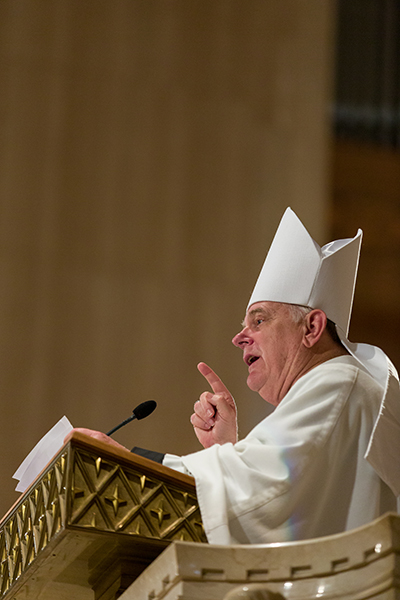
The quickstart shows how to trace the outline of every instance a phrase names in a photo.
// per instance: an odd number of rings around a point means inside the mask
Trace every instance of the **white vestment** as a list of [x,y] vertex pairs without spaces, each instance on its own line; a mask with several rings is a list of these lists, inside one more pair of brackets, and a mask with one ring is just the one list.
[[346,355],[328,361],[313,369],[297,381],[275,410],[252,430],[247,437],[235,444],[216,445],[183,457],[165,456],[163,464],[191,474],[195,477],[198,500],[208,541],[216,544],[259,543],[281,542],[311,538],[342,532],[365,524],[387,511],[396,511],[396,497],[364,457],[382,401],[382,388],[352,356]]

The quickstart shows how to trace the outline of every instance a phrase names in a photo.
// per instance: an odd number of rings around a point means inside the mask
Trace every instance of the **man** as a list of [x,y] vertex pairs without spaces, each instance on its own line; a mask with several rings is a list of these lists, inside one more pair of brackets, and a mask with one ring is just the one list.
[[[295,214],[289,208],[283,217],[248,305],[242,331],[235,336],[233,343],[243,351],[243,358],[248,367],[247,385],[276,407],[274,412],[255,427],[245,439],[237,441],[236,408],[232,396],[218,376],[203,362],[198,367],[214,391],[203,393],[195,406],[191,421],[204,450],[183,457],[153,454],[153,458],[170,467],[193,475],[206,533],[210,542],[223,544],[280,542],[328,535],[363,525],[387,511],[396,510],[396,498],[400,493],[399,447],[400,443],[400,393],[397,372],[380,349],[362,344],[351,344],[347,339],[361,239],[361,230],[353,239],[336,241],[321,248],[312,239]],[[82,430],[96,437],[105,435]]]
[[[302,307],[274,302],[258,302],[250,306],[245,319],[243,330],[232,339],[234,345],[243,350],[243,360],[248,366],[249,372],[247,382],[249,388],[259,393],[262,398],[276,407],[299,378],[317,365],[336,357],[349,354],[335,335],[334,339],[327,329],[327,319],[324,311],[316,310],[302,312]],[[232,396],[216,374],[205,363],[200,363],[199,370],[207,379],[216,394],[205,392],[195,406],[195,412],[191,420],[198,438],[202,445],[206,448],[216,443],[237,442],[237,429],[235,425],[235,406]]]

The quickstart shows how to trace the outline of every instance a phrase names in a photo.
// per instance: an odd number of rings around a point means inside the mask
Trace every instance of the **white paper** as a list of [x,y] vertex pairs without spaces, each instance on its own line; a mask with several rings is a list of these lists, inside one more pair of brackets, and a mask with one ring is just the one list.
[[17,492],[25,492],[27,489],[57,452],[63,445],[65,436],[74,428],[66,416],[63,416],[45,436],[40,440],[14,473],[13,478],[19,481],[15,489]]

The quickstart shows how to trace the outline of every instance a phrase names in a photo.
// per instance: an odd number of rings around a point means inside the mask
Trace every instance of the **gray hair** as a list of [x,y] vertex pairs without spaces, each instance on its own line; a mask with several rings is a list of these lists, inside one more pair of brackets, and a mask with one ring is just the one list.
[[[308,306],[291,304],[287,304],[292,320],[297,324],[302,322],[307,314],[311,312],[314,309]],[[332,340],[336,343],[342,345],[342,343],[339,337],[337,332],[335,323],[329,319],[327,319],[326,329]]]
[[311,308],[311,307],[300,305],[291,304],[287,304],[287,307],[291,316],[292,320],[297,324],[303,321],[305,316],[314,309]]

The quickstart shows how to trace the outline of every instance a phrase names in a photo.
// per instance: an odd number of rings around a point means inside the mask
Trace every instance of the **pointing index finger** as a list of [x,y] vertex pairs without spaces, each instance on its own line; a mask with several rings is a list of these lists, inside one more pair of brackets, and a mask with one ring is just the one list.
[[200,362],[197,366],[200,373],[205,377],[212,389],[214,393],[218,394],[219,393],[226,393],[231,395],[229,391],[219,377],[206,363]]

